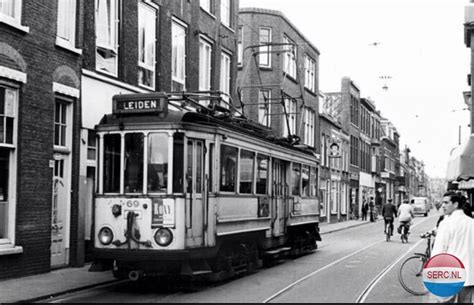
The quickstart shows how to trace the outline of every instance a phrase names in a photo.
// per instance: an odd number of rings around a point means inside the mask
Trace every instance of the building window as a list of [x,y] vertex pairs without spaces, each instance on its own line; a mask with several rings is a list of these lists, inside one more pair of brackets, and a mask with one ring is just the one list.
[[7,19],[10,19],[13,23],[20,24],[21,22],[21,16],[22,0],[1,0],[0,3],[0,17]]
[[[208,42],[201,38],[199,42],[199,91],[211,91],[211,62],[212,46]],[[207,106],[207,101],[205,103]],[[203,102],[205,101],[200,101]]]
[[67,45],[71,47],[75,47],[75,41],[76,19],[76,0],[59,0],[58,3],[57,29],[57,38],[63,42]]
[[230,19],[231,13],[230,0],[221,0],[221,7],[220,5],[221,11],[221,20],[222,24],[226,25],[226,26],[230,27]]
[[97,142],[97,135],[95,130],[89,129],[86,131],[88,132],[87,143],[87,160],[90,160],[94,161],[96,160]]
[[304,144],[308,145],[309,146],[314,147],[314,135],[315,137],[314,129],[315,113],[312,109],[308,108],[305,108],[304,117]]
[[[223,94],[223,100],[227,102],[228,103],[230,102],[230,92],[231,70],[231,56],[223,52],[221,54],[221,61],[220,86],[220,90]],[[225,103],[224,107],[228,107],[228,104],[226,104]]]
[[212,14],[213,13],[212,8],[212,0],[200,0],[200,4],[201,8],[208,12]]
[[283,41],[286,45],[285,46],[286,51],[284,57],[284,72],[291,77],[295,79],[296,79],[297,68],[296,63],[296,46],[294,42],[287,37],[285,36],[283,40]]
[[155,63],[156,53],[155,49],[156,35],[156,18],[157,14],[156,9],[142,2],[138,4],[138,40],[139,45],[138,50],[138,78],[139,84],[151,89],[155,89]]
[[185,50],[186,44],[185,45],[186,35],[186,28],[177,22],[173,20],[172,25],[172,91],[185,91],[186,63],[186,54]]
[[0,86],[0,246],[14,243],[15,216],[16,188],[16,137],[18,98],[18,90]]
[[238,36],[237,55],[238,65],[241,66],[243,65],[243,32],[244,34],[243,26],[240,26],[238,29]]
[[315,92],[315,81],[316,65],[314,60],[308,56],[306,54],[305,59],[305,87],[312,92]]
[[[271,46],[267,45],[269,46],[261,46],[259,49],[259,66],[267,68],[271,67]],[[270,44],[272,41],[272,33],[271,28],[270,28],[263,27],[259,28],[259,44],[262,45]]]
[[326,159],[327,152],[326,151],[326,146],[327,148],[326,141],[326,135],[323,134],[321,137],[321,163],[323,166],[327,166]]
[[258,105],[258,120],[259,124],[269,127],[271,126],[271,90],[259,90]]
[[287,124],[286,118],[283,118],[284,125],[284,129],[283,136],[295,135],[296,129],[297,104],[296,100],[288,98],[285,98],[285,110],[283,115],[287,116],[288,123]]
[[118,72],[118,0],[96,0],[96,14],[95,18],[96,22],[96,69],[102,72],[108,73],[117,76]]
[[66,135],[68,125],[67,118],[67,103],[59,99],[56,99],[55,110],[55,121],[54,123],[55,127],[54,132],[54,145],[59,146],[66,147]]

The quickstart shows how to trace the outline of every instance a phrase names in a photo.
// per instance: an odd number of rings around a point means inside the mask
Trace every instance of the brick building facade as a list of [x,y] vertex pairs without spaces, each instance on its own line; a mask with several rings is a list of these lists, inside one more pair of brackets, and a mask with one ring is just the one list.
[[78,181],[77,177],[79,144],[78,138],[80,123],[80,80],[81,52],[76,47],[80,39],[80,21],[72,27],[62,27],[70,15],[73,21],[79,20],[83,13],[78,6],[71,11],[54,1],[4,1],[0,15],[0,187],[0,278],[26,275],[48,271],[52,268],[75,263],[78,203]]

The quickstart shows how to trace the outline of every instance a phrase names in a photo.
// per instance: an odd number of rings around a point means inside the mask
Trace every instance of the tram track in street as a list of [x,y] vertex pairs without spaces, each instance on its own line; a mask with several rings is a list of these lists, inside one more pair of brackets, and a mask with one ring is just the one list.
[[[342,262],[354,256],[370,249],[378,245],[386,242],[386,240],[384,239],[373,243],[361,249],[355,251],[345,256],[334,261],[323,267],[318,269],[299,279],[290,284],[269,297],[261,303],[268,303],[282,296],[289,291],[294,287],[306,280],[325,270]],[[411,247],[405,252],[401,255],[398,258],[395,262],[387,266],[373,278],[371,282],[364,288],[362,292],[357,299],[355,303],[364,303],[368,296],[372,290],[385,275],[405,257],[414,251],[413,250],[424,240],[420,240]],[[433,216],[429,216],[431,217],[426,218],[419,222],[418,222],[411,226],[412,229],[422,224]]]

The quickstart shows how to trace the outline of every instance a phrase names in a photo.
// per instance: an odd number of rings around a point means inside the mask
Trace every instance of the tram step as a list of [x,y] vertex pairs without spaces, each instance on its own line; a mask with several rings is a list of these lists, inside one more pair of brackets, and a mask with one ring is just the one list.
[[282,247],[280,248],[279,248],[267,251],[264,252],[263,255],[273,255],[277,254],[291,250],[291,247]]

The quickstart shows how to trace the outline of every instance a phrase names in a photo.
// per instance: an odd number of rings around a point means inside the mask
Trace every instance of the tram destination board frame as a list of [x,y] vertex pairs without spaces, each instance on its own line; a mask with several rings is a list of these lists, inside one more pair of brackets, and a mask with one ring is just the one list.
[[144,93],[142,94],[125,94],[117,95],[113,96],[113,113],[118,114],[126,114],[149,113],[155,113],[165,115],[168,111],[168,96],[163,93]]

